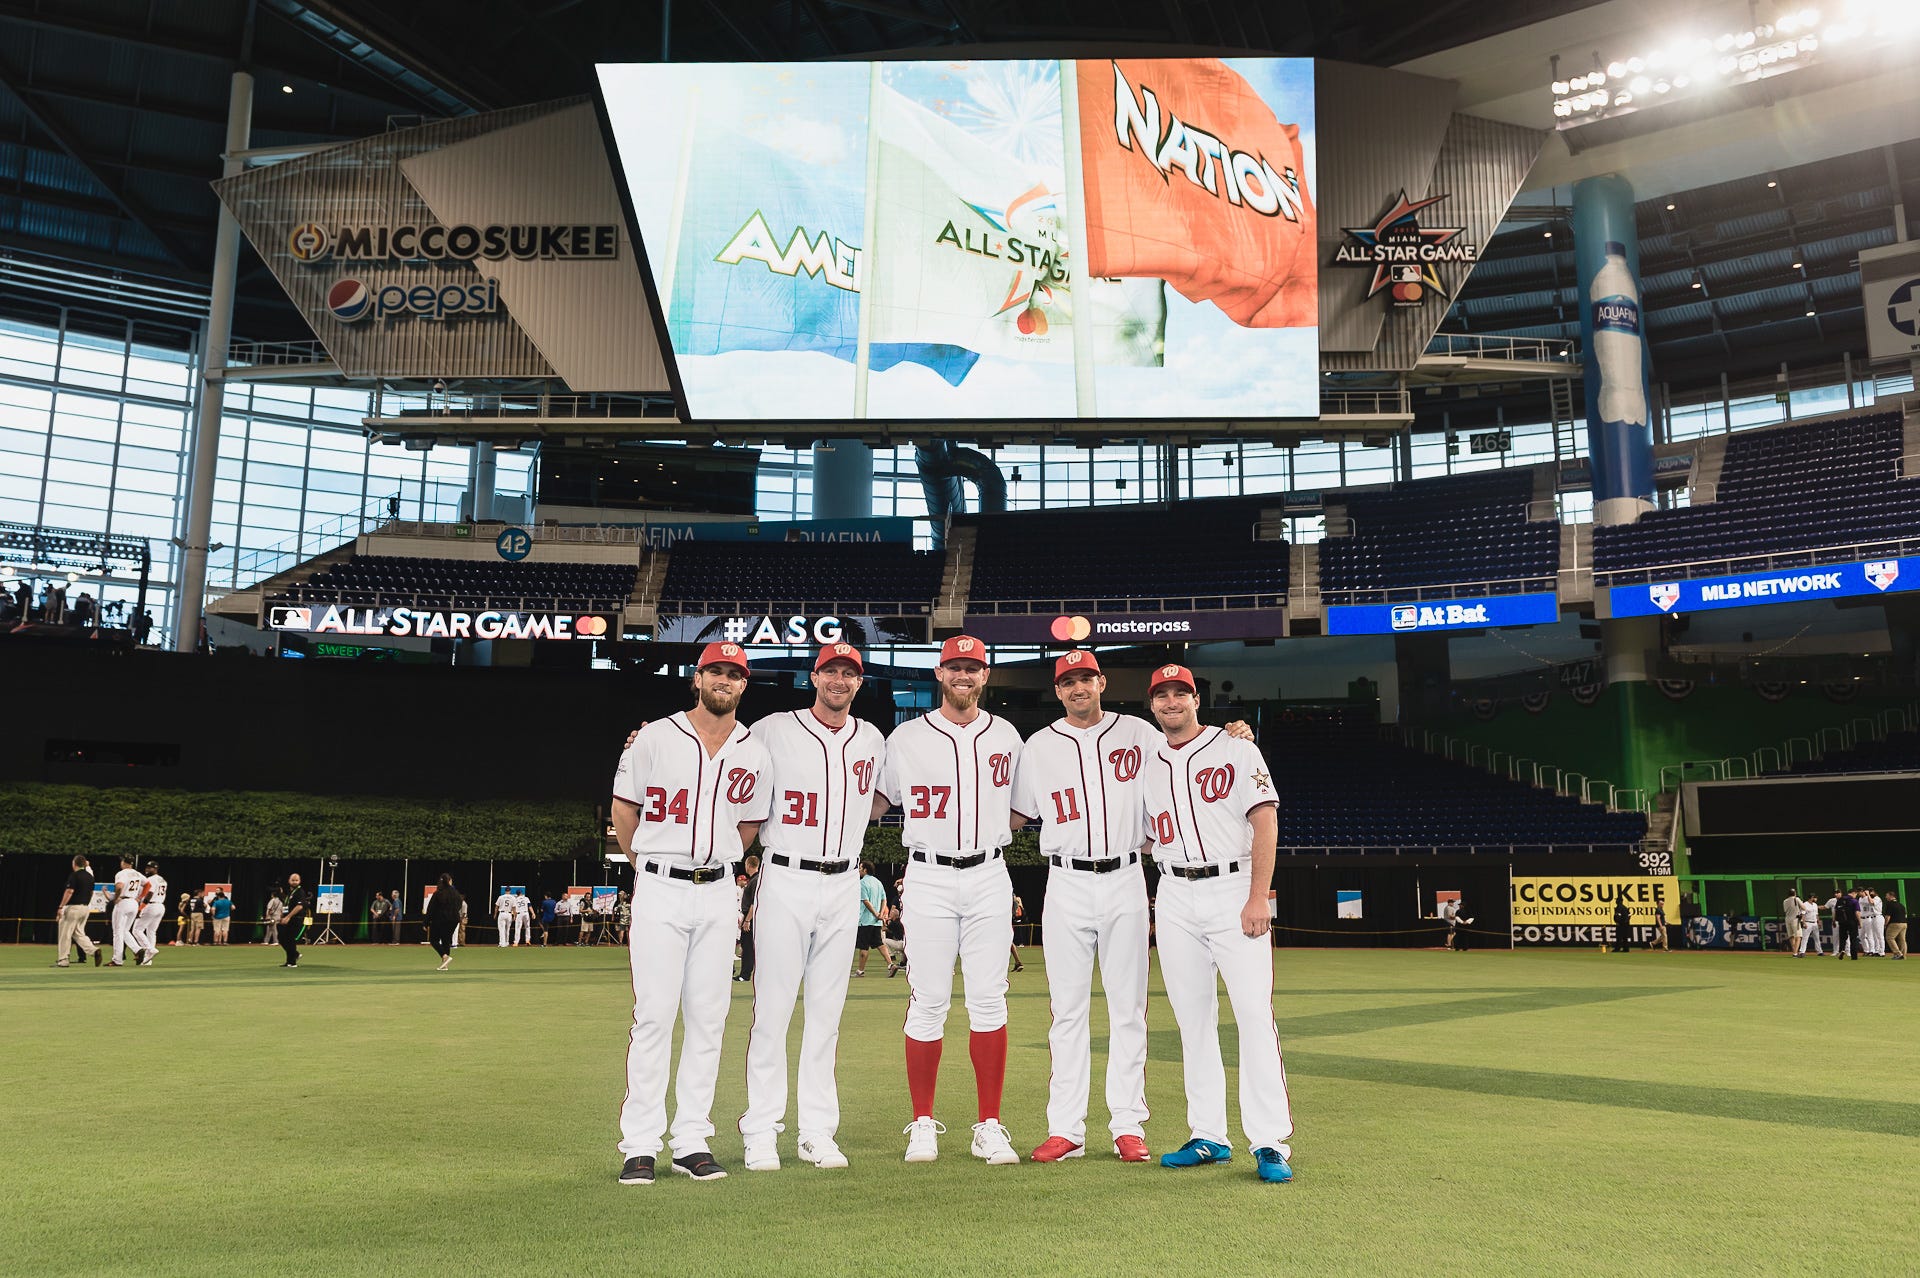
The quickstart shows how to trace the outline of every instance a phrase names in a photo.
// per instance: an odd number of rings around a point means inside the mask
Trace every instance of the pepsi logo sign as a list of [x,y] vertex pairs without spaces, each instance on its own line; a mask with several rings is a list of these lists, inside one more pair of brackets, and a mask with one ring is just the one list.
[[352,323],[366,318],[373,310],[373,294],[363,281],[353,278],[347,278],[335,282],[328,290],[326,302],[328,308],[335,318],[345,323]]

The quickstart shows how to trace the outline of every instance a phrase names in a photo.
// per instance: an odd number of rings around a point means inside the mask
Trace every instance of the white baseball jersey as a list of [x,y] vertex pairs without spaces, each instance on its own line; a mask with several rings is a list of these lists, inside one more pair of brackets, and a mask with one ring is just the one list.
[[1264,759],[1255,745],[1229,737],[1221,728],[1208,726],[1182,746],[1173,746],[1163,737],[1146,763],[1145,812],[1157,859],[1162,864],[1198,864],[1231,860],[1248,855],[1251,845],[1250,812],[1278,802]]
[[1010,817],[1013,778],[1024,743],[1008,721],[982,711],[967,726],[956,725],[937,710],[899,725],[887,741],[880,789],[889,801],[904,808],[903,842],[909,850],[968,854],[1002,848],[1012,840]]
[[165,909],[168,899],[168,882],[160,874],[156,873],[144,879],[147,886],[145,899],[147,904],[160,906]]
[[140,886],[146,879],[137,870],[130,868],[119,870],[114,879],[114,906],[116,910],[124,906],[137,908]]
[[769,810],[768,788],[761,782],[771,763],[764,747],[748,728],[739,724],[716,756],[709,758],[706,747],[684,711],[644,726],[622,758],[614,780],[613,795],[639,806],[639,820],[629,851],[636,857],[672,864],[705,866],[738,861],[744,855],[737,824],[765,820]]
[[756,722],[753,730],[773,763],[765,782],[771,809],[760,836],[767,849],[810,860],[859,860],[871,815],[872,797],[886,751],[885,738],[873,724],[851,717],[837,730],[827,727],[810,708],[768,716]]
[[1143,762],[1164,739],[1164,734],[1140,718],[1107,712],[1090,727],[1080,728],[1064,717],[1028,738],[1018,765],[1012,808],[1039,823],[1042,855],[1107,860],[1141,849],[1147,840],[1140,781]]

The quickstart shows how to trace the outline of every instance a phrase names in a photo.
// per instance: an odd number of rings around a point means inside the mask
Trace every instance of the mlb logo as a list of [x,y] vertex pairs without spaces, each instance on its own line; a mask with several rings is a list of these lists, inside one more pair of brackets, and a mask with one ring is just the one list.
[[1873,561],[1865,564],[1865,571],[1868,581],[1880,591],[1886,591],[1899,576],[1899,565],[1897,559],[1888,561]]
[[311,630],[310,610],[306,607],[288,606],[272,606],[270,610],[270,627],[277,630]]
[[1663,612],[1669,612],[1677,603],[1680,596],[1680,589],[1677,583],[1660,583],[1649,586],[1649,595],[1653,604]]
[[1396,631],[1417,629],[1419,622],[1419,610],[1417,605],[1393,606],[1391,614],[1391,628]]

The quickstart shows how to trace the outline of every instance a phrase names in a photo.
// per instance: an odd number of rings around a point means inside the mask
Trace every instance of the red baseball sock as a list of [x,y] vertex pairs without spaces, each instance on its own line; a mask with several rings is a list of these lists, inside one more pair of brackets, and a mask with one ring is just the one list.
[[907,1035],[905,1039],[905,1058],[908,1081],[915,1119],[932,1116],[939,1068],[943,1044],[942,1040],[919,1040]]
[[1000,1113],[1008,1046],[1007,1030],[1004,1026],[991,1031],[970,1033],[970,1053],[975,1076],[980,1121],[997,1120]]

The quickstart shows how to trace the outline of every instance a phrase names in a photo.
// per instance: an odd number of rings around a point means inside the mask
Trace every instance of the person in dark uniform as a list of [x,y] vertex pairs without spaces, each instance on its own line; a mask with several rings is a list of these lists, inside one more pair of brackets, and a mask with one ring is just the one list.
[[450,966],[455,932],[459,924],[464,902],[462,896],[454,887],[450,873],[442,873],[432,898],[427,903],[426,915],[431,946],[443,958],[437,970],[444,971]]
[[741,897],[739,950],[740,956],[739,972],[734,981],[747,982],[752,980],[755,967],[755,908],[761,883],[759,858],[755,854],[745,857],[746,878]]
[[1836,958],[1845,959],[1850,955],[1856,960],[1860,957],[1859,902],[1852,892],[1836,890],[1833,902],[1833,913],[1835,921]]
[[1630,949],[1631,933],[1631,912],[1623,895],[1617,896],[1613,914],[1613,944],[1615,952],[1625,953]]
[[302,887],[301,877],[297,874],[289,874],[284,915],[280,927],[280,942],[287,958],[284,968],[297,968],[299,961],[299,944],[311,916],[313,903],[312,894]]

